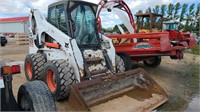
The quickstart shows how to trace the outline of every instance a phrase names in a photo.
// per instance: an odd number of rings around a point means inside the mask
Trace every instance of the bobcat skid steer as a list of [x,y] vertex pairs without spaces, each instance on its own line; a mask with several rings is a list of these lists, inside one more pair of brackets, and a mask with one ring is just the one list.
[[[108,103],[114,106],[111,110],[119,111],[118,107],[128,108],[128,111],[150,111],[167,101],[167,96],[163,89],[142,69],[132,70],[125,72],[124,62],[120,57],[115,54],[115,49],[112,43],[112,40],[103,35],[98,33],[96,21],[96,13],[98,5],[82,1],[68,0],[64,0],[51,4],[48,8],[48,15],[47,19],[36,9],[32,9],[29,16],[30,24],[29,53],[26,57],[25,62],[25,74],[28,81],[38,80],[42,80],[47,84],[53,95],[55,100],[61,100],[69,97],[69,103],[74,110],[91,111],[97,111],[99,108],[109,110],[109,108],[105,109]],[[121,100],[126,100],[124,104]]]

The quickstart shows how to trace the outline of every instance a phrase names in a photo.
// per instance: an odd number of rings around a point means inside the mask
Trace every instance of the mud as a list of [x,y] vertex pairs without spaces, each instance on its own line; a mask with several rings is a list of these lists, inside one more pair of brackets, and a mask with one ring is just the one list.
[[[156,68],[151,68],[145,67],[142,63],[136,64],[133,65],[134,68],[140,67],[145,68],[156,82],[165,90],[169,97],[169,101],[155,110],[160,111],[195,111],[199,112],[200,110],[199,99],[199,87],[200,83],[199,79],[200,73],[199,74],[200,66],[200,56],[187,53],[184,54],[184,59],[182,60],[172,60],[168,57],[164,57],[162,58],[162,62],[160,66]],[[23,66],[23,62],[27,53],[28,53],[28,46],[24,45],[20,46],[15,45],[15,43],[10,43],[10,40],[9,43],[6,47],[0,47],[0,60],[6,61],[7,64],[20,64],[22,68],[22,72],[21,74],[17,74],[13,76],[13,91],[16,98],[18,90],[18,89],[20,85],[26,82],[26,79],[24,73]],[[71,109],[69,105],[68,104],[67,100],[64,101],[56,102],[57,110],[60,111],[70,111]],[[120,101],[121,105],[122,104],[126,103],[126,99],[125,101]],[[126,96],[125,99],[128,97],[129,98],[130,97]]]

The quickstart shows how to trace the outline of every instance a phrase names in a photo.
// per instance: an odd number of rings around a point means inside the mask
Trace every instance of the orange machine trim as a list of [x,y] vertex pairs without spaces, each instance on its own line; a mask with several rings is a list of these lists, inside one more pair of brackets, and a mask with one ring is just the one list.
[[60,47],[60,45],[58,44],[47,42],[45,42],[45,45],[48,47],[59,49]]

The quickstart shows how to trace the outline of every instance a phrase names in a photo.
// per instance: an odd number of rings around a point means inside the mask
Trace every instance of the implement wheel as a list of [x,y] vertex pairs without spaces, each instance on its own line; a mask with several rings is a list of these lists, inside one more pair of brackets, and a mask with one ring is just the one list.
[[152,57],[152,59],[143,61],[143,62],[145,66],[155,68],[160,65],[161,61],[161,57],[159,56],[155,56],[157,57]]
[[48,86],[51,91],[53,95],[55,100],[61,100],[67,98],[69,95],[70,89],[70,85],[74,83],[75,83],[74,71],[72,67],[71,66],[68,61],[64,60],[52,60],[54,61],[49,61],[46,65],[44,69],[43,79]]
[[26,77],[27,80],[30,81],[37,80],[41,80],[42,76],[42,71],[46,62],[46,61],[43,55],[38,53],[34,54],[28,54],[25,59],[24,68],[25,73]]
[[26,83],[20,86],[18,93],[18,103],[20,111],[32,111],[41,112],[56,111],[56,106],[52,95],[50,91],[46,85],[43,81],[33,81]]

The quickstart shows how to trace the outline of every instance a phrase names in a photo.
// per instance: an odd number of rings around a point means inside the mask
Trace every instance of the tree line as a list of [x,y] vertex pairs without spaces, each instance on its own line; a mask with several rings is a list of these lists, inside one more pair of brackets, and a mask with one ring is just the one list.
[[[173,20],[180,21],[179,30],[182,29],[184,31],[199,31],[200,13],[200,3],[196,4],[190,4],[192,5],[186,4],[182,4],[178,3],[174,4],[170,3],[169,5],[157,5],[153,8],[150,7],[143,11],[141,10],[140,10],[136,13],[155,13],[162,14],[165,21]],[[112,30],[110,29],[103,28],[102,30],[105,32],[114,32],[118,31],[118,29],[116,25]],[[125,27],[123,24],[120,24],[120,26]]]
[[178,3],[174,4],[170,3],[169,5],[160,5],[162,6],[157,5],[153,8],[149,7],[149,8],[145,10],[145,13],[155,13],[162,14],[166,21],[171,20],[176,20],[180,22],[179,29],[183,29],[185,31],[199,31],[200,12],[200,3],[199,3],[195,5],[194,3],[190,5],[188,4],[182,4]]

